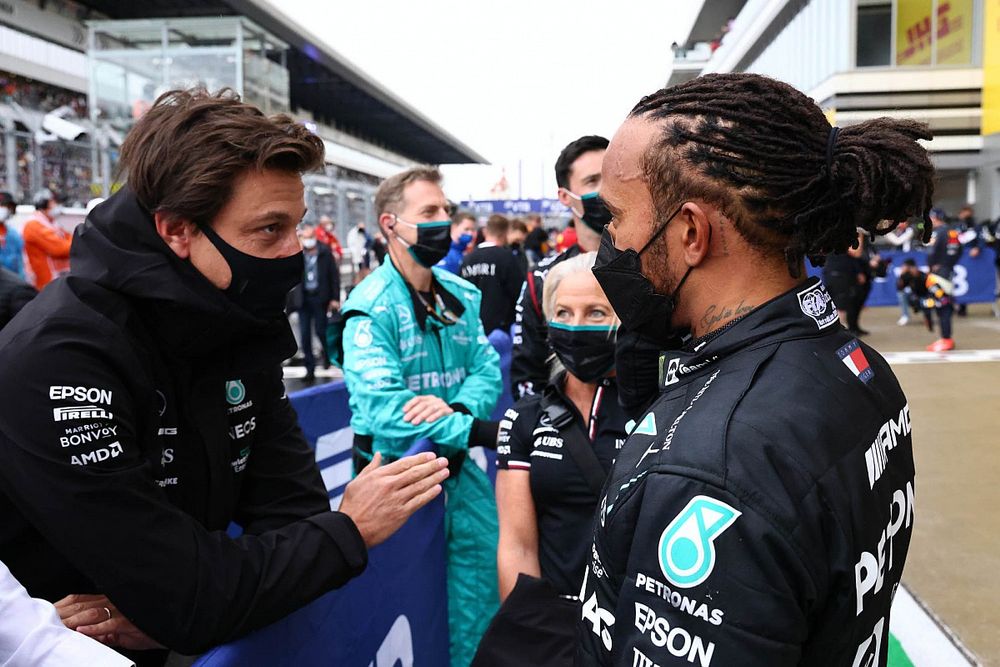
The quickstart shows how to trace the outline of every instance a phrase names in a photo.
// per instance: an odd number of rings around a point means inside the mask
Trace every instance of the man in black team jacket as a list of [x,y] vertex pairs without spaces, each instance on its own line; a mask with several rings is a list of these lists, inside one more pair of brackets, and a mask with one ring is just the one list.
[[506,217],[494,214],[490,216],[484,229],[484,242],[462,259],[460,275],[480,289],[483,295],[480,310],[480,318],[487,334],[498,328],[508,333],[514,319],[514,308],[525,277],[520,263],[506,244],[510,223]]
[[[367,548],[385,539],[417,508],[439,492],[447,461],[424,456],[368,469],[347,488],[340,512],[330,512],[326,491],[283,388],[280,362],[296,350],[283,310],[286,292],[301,278],[302,264],[295,228],[304,212],[301,172],[323,165],[321,141],[286,117],[269,118],[233,97],[195,91],[167,93],[137,124],[121,149],[130,185],[96,208],[75,234],[71,273],[26,307],[0,335],[0,558],[33,595],[55,602],[66,625],[132,653],[141,665],[163,661],[165,648],[196,653],[274,621],[362,572],[367,562]],[[244,536],[233,540],[224,532],[231,520],[243,526]]]
[[[849,666],[886,665],[890,606],[902,574],[914,521],[914,474],[909,407],[889,365],[840,326],[835,305],[819,280],[804,280],[804,257],[844,251],[857,237],[857,227],[881,234],[912,215],[926,215],[932,195],[932,168],[918,140],[931,136],[922,123],[881,119],[837,130],[810,99],[783,83],[753,74],[707,75],[644,98],[616,134],[605,156],[601,195],[612,215],[594,271],[619,317],[635,331],[663,344],[661,394],[633,426],[602,494],[582,593],[579,662],[586,665]],[[671,345],[681,331],[691,334],[686,343]]]

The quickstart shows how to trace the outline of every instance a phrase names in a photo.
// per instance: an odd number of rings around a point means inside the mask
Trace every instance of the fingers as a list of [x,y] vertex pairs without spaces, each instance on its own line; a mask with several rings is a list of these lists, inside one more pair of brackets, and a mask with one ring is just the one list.
[[[92,616],[90,612],[97,610],[104,614],[103,609],[106,605],[110,607],[110,603],[104,595],[86,595],[74,594],[57,601],[54,605],[61,619],[68,627],[74,627]],[[71,621],[74,625],[70,626]]]
[[421,453],[401,458],[380,468],[379,473],[384,475],[393,476],[398,475],[412,468],[434,460],[438,457],[432,452]]
[[438,408],[429,402],[425,401],[413,408],[410,412],[404,413],[404,421],[413,425],[418,425],[426,420],[426,422],[430,420],[425,419]]
[[431,397],[423,396],[416,396],[405,404],[403,408],[404,415],[403,416],[404,421],[408,423],[412,423],[416,415],[421,413],[427,406]]
[[121,617],[113,617],[108,620],[106,614],[101,610],[105,620],[90,624],[80,626],[75,629],[79,632],[95,639],[103,635],[116,634],[127,621]]
[[404,505],[404,509],[410,514],[420,509],[440,494],[442,490],[442,485],[436,484],[412,498]]
[[[432,459],[425,463],[413,467],[398,475],[392,481],[393,487],[402,490],[429,479],[436,480],[430,483],[438,483],[447,478],[448,470],[448,460],[441,456],[440,458]],[[441,478],[441,472],[445,474]]]
[[357,477],[361,477],[362,475],[369,474],[373,472],[381,467],[382,456],[380,452],[375,452],[371,461],[358,473]]
[[91,626],[109,621],[105,606],[99,607],[90,607],[73,615],[63,619],[64,625],[71,629],[78,629],[82,627]]
[[445,415],[449,414],[453,412],[452,408],[445,403],[442,399],[434,396],[426,396],[424,401],[412,407],[409,412],[404,412],[404,421],[414,425],[418,425],[425,422],[430,423]]

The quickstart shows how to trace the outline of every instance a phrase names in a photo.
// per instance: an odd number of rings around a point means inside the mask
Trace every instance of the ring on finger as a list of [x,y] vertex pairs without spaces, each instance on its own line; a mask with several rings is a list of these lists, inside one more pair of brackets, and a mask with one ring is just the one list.
[[103,610],[106,612],[107,616],[107,620],[111,620],[112,616],[112,611],[107,607],[103,607]]

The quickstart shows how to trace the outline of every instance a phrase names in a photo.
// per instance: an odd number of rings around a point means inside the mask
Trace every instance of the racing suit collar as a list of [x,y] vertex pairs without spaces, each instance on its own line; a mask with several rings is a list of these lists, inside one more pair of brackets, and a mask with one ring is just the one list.
[[685,377],[693,377],[700,371],[713,365],[719,360],[745,350],[789,340],[827,335],[840,330],[837,308],[819,278],[812,277],[760,306],[741,318],[713,333],[690,341],[680,350],[668,352],[660,356],[660,387],[665,388],[673,385]]

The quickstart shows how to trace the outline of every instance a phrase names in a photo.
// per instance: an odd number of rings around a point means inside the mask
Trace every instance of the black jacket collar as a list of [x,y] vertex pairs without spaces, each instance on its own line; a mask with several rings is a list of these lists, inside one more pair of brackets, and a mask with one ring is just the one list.
[[813,277],[755,309],[745,316],[714,334],[690,341],[681,349],[664,353],[660,361],[661,386],[666,387],[674,384],[684,376],[692,374],[738,352],[779,341],[827,335],[840,329],[837,309],[821,281]]

